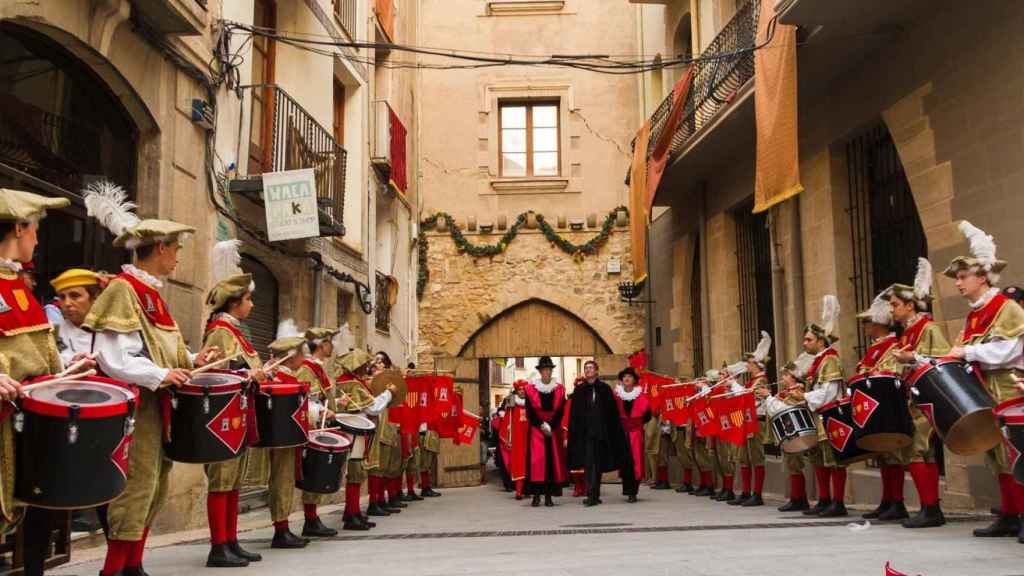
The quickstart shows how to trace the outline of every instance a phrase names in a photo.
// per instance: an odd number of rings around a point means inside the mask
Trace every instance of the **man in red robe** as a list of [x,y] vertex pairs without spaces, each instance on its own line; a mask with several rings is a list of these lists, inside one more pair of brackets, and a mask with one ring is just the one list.
[[510,477],[515,487],[515,498],[520,501],[523,497],[527,470],[526,461],[527,444],[529,439],[529,422],[526,411],[526,389],[530,383],[524,380],[517,380],[513,385],[514,391],[507,409],[502,430],[502,443],[507,442],[507,464]]
[[618,376],[620,383],[615,389],[615,397],[627,440],[628,450],[620,471],[624,493],[629,503],[636,503],[639,484],[643,479],[644,463],[644,426],[652,417],[650,402],[637,383],[639,378],[633,367],[627,367],[620,372]]
[[551,376],[555,366],[551,358],[545,356],[540,359],[537,369],[541,376],[526,388],[525,410],[529,422],[528,441],[526,455],[526,491],[533,496],[531,506],[539,507],[541,494],[545,497],[545,506],[554,506],[552,496],[560,496],[567,472],[561,423],[566,401],[565,387]]

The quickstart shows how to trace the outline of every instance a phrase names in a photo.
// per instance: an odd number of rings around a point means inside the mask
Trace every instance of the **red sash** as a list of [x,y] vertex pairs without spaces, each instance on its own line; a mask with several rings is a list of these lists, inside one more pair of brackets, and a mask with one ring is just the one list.
[[920,318],[912,325],[905,329],[899,340],[900,349],[904,349],[908,347],[915,351],[925,328],[932,319],[926,314],[921,314]]
[[9,336],[48,329],[50,325],[43,309],[19,275],[13,278],[0,278],[0,335]]
[[321,390],[325,392],[331,389],[333,384],[322,366],[318,363],[309,359],[304,360],[304,365],[309,368],[317,377],[320,380]]
[[245,353],[251,356],[256,355],[256,351],[241,331],[231,323],[227,321],[218,319],[207,324],[206,331],[207,334],[216,328],[223,328],[227,330],[234,336]]
[[125,280],[133,289],[144,314],[151,323],[157,327],[166,330],[177,330],[177,325],[170,313],[166,304],[158,291],[129,273],[123,272],[116,277]]
[[886,352],[894,346],[898,341],[894,335],[889,335],[880,341],[873,344],[868,348],[863,358],[858,365],[858,371],[863,370],[870,370],[874,369],[878,362]]
[[817,372],[825,358],[831,356],[838,356],[838,352],[833,348],[830,347],[815,357],[814,361],[810,367],[806,376],[806,380],[811,383],[815,381]]
[[988,303],[980,308],[971,310],[966,319],[964,330],[961,339],[961,344],[970,344],[982,339],[989,331],[1004,304],[1008,303],[1008,299],[1001,293],[997,293]]

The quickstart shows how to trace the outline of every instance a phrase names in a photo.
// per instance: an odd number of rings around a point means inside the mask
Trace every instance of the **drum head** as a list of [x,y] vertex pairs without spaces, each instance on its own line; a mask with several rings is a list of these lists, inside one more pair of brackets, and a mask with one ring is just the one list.
[[191,379],[190,383],[196,386],[200,386],[214,388],[227,385],[228,386],[236,387],[247,379],[244,375],[230,372],[219,372],[211,371],[196,375]]
[[84,381],[80,382],[74,381],[51,385],[42,384],[29,390],[26,395],[33,400],[59,406],[70,406],[74,405],[95,407],[116,405],[126,402],[132,398],[130,391],[111,385]]
[[309,444],[314,447],[330,451],[341,451],[348,450],[351,446],[352,442],[351,438],[336,432],[327,430],[316,430],[309,433]]
[[1006,424],[1017,425],[1024,424],[1024,397],[1018,397],[999,404],[995,410],[996,415]]
[[344,428],[359,433],[367,433],[375,430],[376,426],[372,421],[365,417],[357,414],[337,414],[335,420]]

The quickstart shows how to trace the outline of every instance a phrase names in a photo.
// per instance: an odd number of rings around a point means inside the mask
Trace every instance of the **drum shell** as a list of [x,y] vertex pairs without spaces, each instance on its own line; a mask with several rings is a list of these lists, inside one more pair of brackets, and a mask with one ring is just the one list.
[[255,409],[259,436],[258,447],[273,448],[295,447],[305,445],[307,441],[307,430],[292,417],[301,409],[306,410],[306,394],[300,392],[292,394],[271,394],[260,393],[255,395]]
[[346,425],[344,421],[338,420],[338,428],[351,436],[353,441],[348,458],[351,460],[363,460],[371,445],[375,434],[375,429],[370,429],[358,428]]
[[125,448],[131,441],[124,437],[130,415],[124,414],[103,418],[77,419],[77,440],[73,444],[69,442],[70,418],[46,416],[24,411],[15,417],[23,417],[22,430],[16,434],[16,467],[15,498],[31,506],[52,509],[74,509],[94,507],[111,501],[123,493],[126,483],[126,476],[115,464],[113,458],[116,450]]
[[[247,443],[244,438],[238,451],[234,451],[212,433],[208,427],[229,404],[237,398],[241,401],[244,392],[237,390],[226,393],[212,393],[207,395],[192,393],[174,393],[174,405],[170,411],[170,440],[163,443],[165,454],[170,460],[178,462],[204,464],[229,460],[241,456],[247,447]],[[243,431],[246,426],[246,412],[243,408],[241,414]],[[208,399],[209,405],[208,410],[204,410],[204,404]]]
[[930,414],[932,423],[947,448],[956,454],[965,456],[983,453],[996,446],[1002,441],[1002,435],[993,412],[995,405],[971,366],[955,361],[941,361],[922,366],[911,375],[910,383],[914,391],[912,397],[915,404],[926,414]]
[[295,486],[307,492],[322,494],[332,494],[338,492],[341,487],[343,471],[348,459],[349,451],[322,450],[313,444],[308,444],[301,450],[301,478],[296,479]]
[[[845,465],[865,460],[873,456],[873,452],[862,447],[859,441],[859,430],[852,417],[852,408],[850,402],[846,401],[829,403],[820,412],[826,432],[829,437],[829,445],[835,455],[835,459],[838,464]],[[851,436],[841,449],[831,442],[831,436],[828,431],[830,420],[837,420],[849,431]]]
[[785,453],[800,453],[817,446],[817,430],[815,416],[804,406],[793,406],[772,416],[771,421],[772,432],[777,442]]
[[852,417],[848,420],[857,428],[856,443],[864,450],[870,452],[895,452],[910,445],[913,441],[914,427],[913,420],[910,414],[907,394],[910,386],[901,382],[894,373],[860,375],[850,381],[851,409],[863,394],[878,404],[861,427]]
[[[1004,437],[1012,456],[1015,451],[1016,458],[1008,463],[1015,480],[1019,483],[1024,484],[1024,460],[1021,456],[1024,452],[1024,410],[1020,410],[1024,403],[1024,397],[1018,397],[1002,403],[997,407],[995,411],[1000,423]],[[1011,416],[1007,414],[1013,408],[1015,413]]]

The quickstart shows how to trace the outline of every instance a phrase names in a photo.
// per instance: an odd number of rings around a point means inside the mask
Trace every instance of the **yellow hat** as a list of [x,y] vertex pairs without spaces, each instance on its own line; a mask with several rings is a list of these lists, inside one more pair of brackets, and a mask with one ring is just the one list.
[[277,339],[269,344],[269,348],[275,355],[286,354],[303,347],[306,341],[304,337],[300,336],[286,336]]
[[0,188],[0,221],[15,222],[37,219],[45,215],[46,210],[67,207],[71,202],[65,198],[53,198],[18,190]]
[[115,238],[113,245],[133,250],[139,247],[160,242],[171,242],[176,240],[182,235],[196,232],[194,227],[167,220],[153,219],[146,219],[131,227]]
[[99,275],[92,271],[85,269],[77,268],[73,268],[65,271],[49,282],[55,291],[59,293],[65,290],[75,287],[94,286],[99,284]]
[[340,329],[335,329],[323,327],[313,327],[306,330],[305,337],[308,340],[317,340],[315,341],[329,340],[339,333]]
[[227,278],[217,283],[209,292],[206,299],[206,303],[209,308],[213,310],[218,310],[222,307],[232,298],[237,298],[242,297],[245,293],[254,291],[255,287],[252,275],[247,273],[242,273]]

